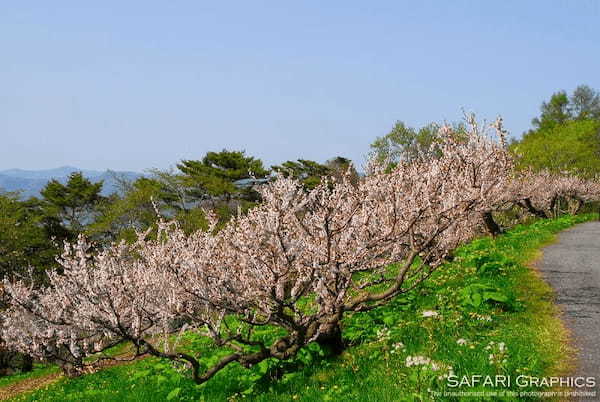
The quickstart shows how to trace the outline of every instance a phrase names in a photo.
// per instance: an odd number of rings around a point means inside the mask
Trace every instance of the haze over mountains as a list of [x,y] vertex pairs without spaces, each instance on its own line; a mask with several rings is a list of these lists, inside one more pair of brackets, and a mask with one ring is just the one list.
[[0,171],[0,191],[7,191],[11,192],[16,191],[20,192],[21,198],[26,199],[33,196],[39,196],[40,192],[50,179],[55,179],[62,183],[66,183],[70,174],[76,172],[82,172],[84,176],[93,182],[104,181],[102,195],[108,195],[118,191],[117,178],[120,177],[130,180],[134,180],[142,176],[141,173],[125,171],[100,171],[81,169],[70,166],[64,166],[55,169],[39,170],[33,170],[11,169]]

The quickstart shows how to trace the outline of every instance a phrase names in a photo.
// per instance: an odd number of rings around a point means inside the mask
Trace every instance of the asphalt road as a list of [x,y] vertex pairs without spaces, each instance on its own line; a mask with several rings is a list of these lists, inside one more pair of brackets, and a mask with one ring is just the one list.
[[[571,331],[575,345],[579,350],[579,365],[575,375],[584,376],[595,376],[597,385],[596,390],[600,390],[600,222],[590,222],[578,225],[559,234],[558,242],[545,248],[539,267],[544,277],[552,286],[556,290],[557,296],[556,302],[563,312],[566,325]],[[600,401],[600,395],[596,396]]]

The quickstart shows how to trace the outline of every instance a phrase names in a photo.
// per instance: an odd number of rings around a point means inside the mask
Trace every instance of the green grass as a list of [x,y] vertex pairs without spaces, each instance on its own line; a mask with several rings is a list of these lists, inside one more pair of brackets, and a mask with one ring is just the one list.
[[[35,401],[157,401],[172,400],[219,401],[247,400],[258,401],[325,401],[329,400],[372,401],[433,400],[430,391],[441,392],[449,389],[444,374],[452,367],[456,375],[530,375],[539,377],[564,374],[570,367],[565,363],[567,338],[552,301],[552,291],[527,264],[536,258],[540,247],[552,241],[555,233],[575,224],[591,219],[592,214],[537,222],[526,226],[519,226],[496,239],[480,238],[456,251],[454,260],[438,270],[427,283],[412,293],[395,299],[389,305],[369,312],[348,316],[344,322],[344,337],[351,345],[341,356],[330,357],[316,345],[307,346],[292,362],[265,361],[249,371],[236,364],[230,365],[205,384],[197,386],[188,377],[186,372],[166,361],[149,358],[127,365],[117,366],[75,379],[63,379],[45,389],[21,396],[18,400]],[[182,341],[185,349],[203,356],[203,362],[208,365],[226,351],[215,350],[209,339],[189,332]],[[435,362],[437,370],[431,365],[406,367],[407,356],[424,356]],[[437,316],[424,318],[423,311],[435,311]],[[511,390],[526,391],[534,388],[519,388],[514,383]],[[479,388],[458,388],[463,391],[484,390]],[[505,343],[505,352],[499,352],[499,343]],[[454,400],[438,396],[434,400]],[[263,336],[273,336],[267,329]]]

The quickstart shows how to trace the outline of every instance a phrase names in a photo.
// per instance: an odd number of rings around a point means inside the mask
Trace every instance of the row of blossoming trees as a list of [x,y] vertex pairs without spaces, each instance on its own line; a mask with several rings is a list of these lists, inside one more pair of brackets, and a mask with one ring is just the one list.
[[[572,202],[573,210],[600,196],[599,183],[571,177],[529,172],[517,174],[505,146],[501,120],[482,130],[474,124],[461,135],[443,126],[439,140],[419,158],[399,163],[390,171],[374,164],[359,182],[344,178],[325,181],[309,191],[297,180],[281,177],[261,187],[262,203],[231,221],[221,230],[200,231],[188,236],[172,223],[161,221],[157,235],[140,234],[135,244],[119,243],[97,252],[83,237],[76,244],[66,245],[60,261],[61,269],[48,272],[49,287],[36,288],[25,280],[3,283],[10,306],[2,320],[2,337],[9,347],[60,364],[70,375],[81,371],[89,357],[122,342],[132,342],[137,355],[150,354],[189,365],[194,380],[200,384],[234,361],[248,368],[268,358],[289,359],[310,342],[325,344],[337,351],[342,351],[341,320],[346,313],[370,310],[420,285],[439,267],[454,248],[476,235],[484,222],[493,223],[493,213],[518,205],[539,217],[549,217],[559,200]],[[215,343],[232,351],[207,369],[200,364],[199,357],[179,352],[170,335],[183,330],[198,330],[214,339]],[[254,335],[255,329],[268,325],[280,327],[282,335],[269,343]],[[488,136],[489,128],[494,128],[498,136]]]

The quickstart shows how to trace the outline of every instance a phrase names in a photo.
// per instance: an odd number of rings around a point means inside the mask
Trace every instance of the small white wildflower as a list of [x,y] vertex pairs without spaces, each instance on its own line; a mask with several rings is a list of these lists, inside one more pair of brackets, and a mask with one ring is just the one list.
[[435,317],[439,315],[436,311],[424,311],[422,314],[423,317]]
[[397,342],[392,345],[393,348],[391,352],[393,354],[397,353],[402,350],[403,350],[405,346],[404,345],[402,342]]
[[417,366],[422,365],[426,365],[431,363],[431,359],[428,358],[423,356],[407,356],[405,363],[406,367]]
[[390,330],[386,327],[383,328],[377,331],[377,337],[381,340],[389,339],[389,338],[391,334]]
[[458,345],[461,345],[462,346],[467,344],[469,342],[466,339],[462,338],[461,338],[456,341]]
[[508,351],[506,346],[504,342],[500,342],[496,343],[492,341],[486,346],[485,350],[493,352],[489,354],[489,363],[493,365],[506,364],[508,356]]

